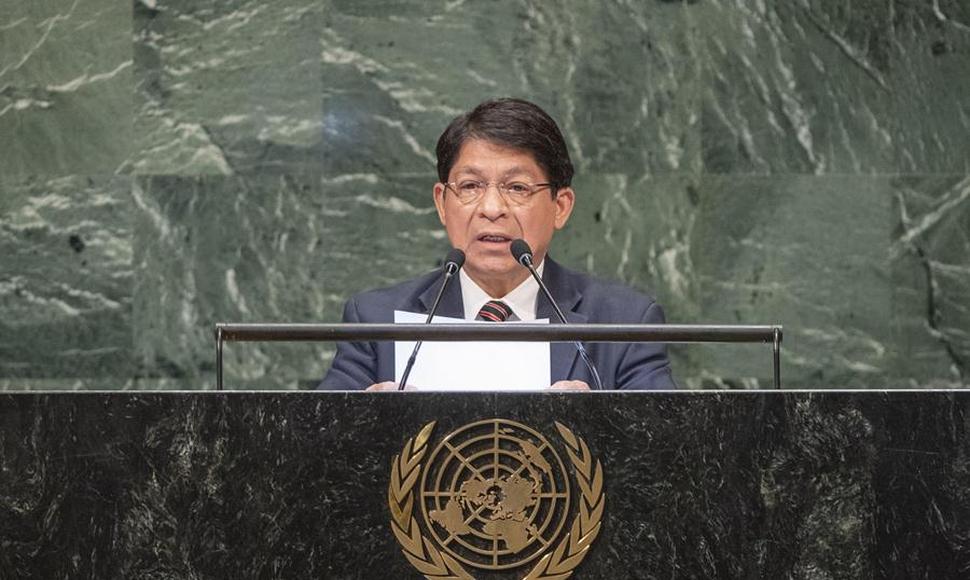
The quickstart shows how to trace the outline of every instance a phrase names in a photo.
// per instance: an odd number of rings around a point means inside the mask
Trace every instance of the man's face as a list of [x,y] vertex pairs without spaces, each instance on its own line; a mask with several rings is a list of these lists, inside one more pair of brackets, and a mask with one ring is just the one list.
[[509,251],[511,240],[524,238],[532,248],[536,265],[544,258],[555,230],[564,227],[571,213],[575,197],[572,188],[561,188],[554,199],[548,187],[540,190],[521,205],[506,200],[494,184],[517,182],[535,184],[548,182],[548,177],[529,153],[476,139],[464,143],[448,177],[450,183],[471,179],[491,183],[484,195],[474,203],[462,204],[452,190],[439,183],[434,186],[434,198],[441,223],[445,226],[451,245],[466,252],[465,272],[494,297],[502,296],[513,289],[529,275],[527,270],[516,262]]

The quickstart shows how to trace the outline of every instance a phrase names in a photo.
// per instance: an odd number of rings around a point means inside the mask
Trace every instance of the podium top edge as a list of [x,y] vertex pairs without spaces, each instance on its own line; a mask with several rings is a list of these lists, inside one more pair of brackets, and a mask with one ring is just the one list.
[[320,324],[298,323],[290,324],[268,323],[219,323],[215,325],[216,339],[228,342],[261,341],[352,341],[358,340],[381,341],[399,340],[448,341],[511,341],[544,342],[586,341],[595,342],[781,342],[784,328],[779,325],[695,325],[669,324],[652,325],[642,324],[540,324],[536,323],[492,324],[462,323],[434,324]]

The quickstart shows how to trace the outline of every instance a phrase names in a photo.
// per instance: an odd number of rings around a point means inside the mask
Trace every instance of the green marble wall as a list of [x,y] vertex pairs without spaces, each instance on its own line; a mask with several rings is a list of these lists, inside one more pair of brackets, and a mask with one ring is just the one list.
[[[488,97],[515,95],[538,101],[561,122],[577,167],[578,209],[553,251],[566,265],[622,280],[659,296],[673,322],[785,324],[784,376],[788,387],[913,387],[970,385],[970,5],[962,0],[729,0],[569,1],[281,0],[275,2],[195,0],[0,0],[0,388],[211,388],[213,379],[212,325],[217,321],[337,321],[343,300],[352,292],[408,278],[434,266],[447,246],[431,204],[434,140],[450,118]],[[329,347],[270,345],[231,345],[226,378],[236,388],[300,388],[321,377],[329,363]],[[675,373],[686,386],[764,386],[770,382],[770,356],[764,346],[674,347]]]

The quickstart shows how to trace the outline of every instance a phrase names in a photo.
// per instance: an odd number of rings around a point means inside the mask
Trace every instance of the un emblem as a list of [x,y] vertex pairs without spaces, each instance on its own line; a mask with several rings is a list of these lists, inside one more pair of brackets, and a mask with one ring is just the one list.
[[601,462],[594,461],[585,442],[562,424],[555,423],[574,476],[574,486],[561,453],[544,435],[521,423],[498,418],[467,424],[446,435],[429,453],[435,422],[428,423],[415,436],[407,440],[401,454],[394,457],[388,494],[392,529],[410,563],[428,578],[472,578],[466,567],[484,571],[507,571],[531,565],[524,579],[567,578],[586,555],[599,530],[605,503]]

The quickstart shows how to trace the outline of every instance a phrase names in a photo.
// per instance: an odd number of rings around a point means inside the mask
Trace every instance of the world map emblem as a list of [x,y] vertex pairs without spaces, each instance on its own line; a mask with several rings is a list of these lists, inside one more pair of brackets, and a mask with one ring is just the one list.
[[437,443],[431,440],[436,422],[430,422],[405,443],[402,453],[393,459],[388,495],[392,529],[409,562],[428,578],[475,578],[470,571],[479,571],[480,575],[514,572],[521,567],[524,579],[568,578],[585,557],[600,528],[605,502],[602,465],[592,457],[586,443],[563,424],[555,423],[559,437],[552,440],[529,426],[507,419],[488,419],[464,425],[443,436]]

